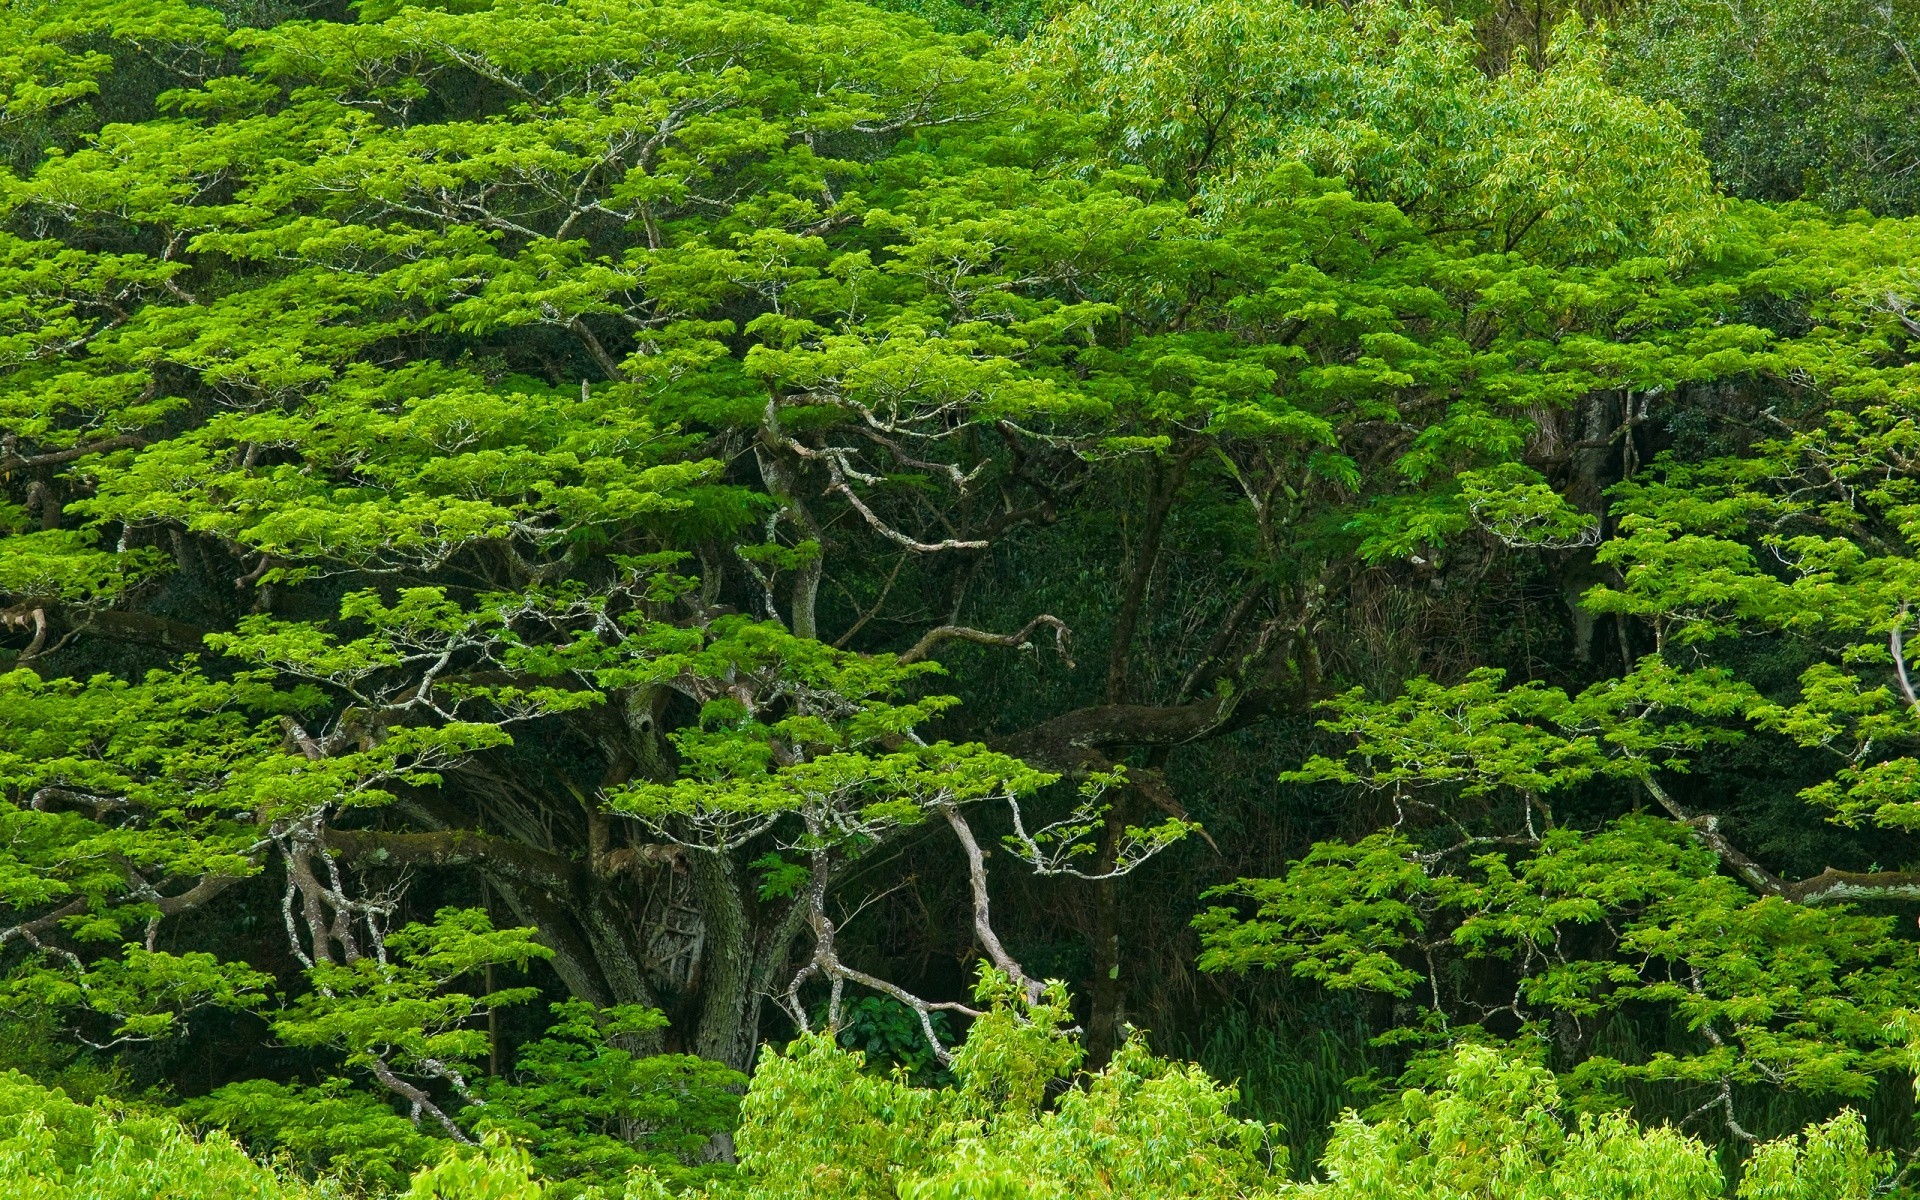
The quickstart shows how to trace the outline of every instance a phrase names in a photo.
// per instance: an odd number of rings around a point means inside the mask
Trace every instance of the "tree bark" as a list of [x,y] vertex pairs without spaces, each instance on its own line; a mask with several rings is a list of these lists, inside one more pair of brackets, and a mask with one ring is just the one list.
[[700,1016],[694,1044],[695,1053],[744,1071],[749,1068],[755,1031],[747,1028],[752,986],[754,946],[737,866],[729,854],[692,852],[688,861],[705,928],[700,979]]
[[[1122,976],[1120,879],[1106,878],[1093,882],[1095,918],[1091,941],[1093,972],[1090,989],[1090,1013],[1085,1041],[1089,1068],[1096,1070],[1103,1068],[1119,1044],[1125,1008],[1126,981]],[[1131,788],[1122,788],[1116,796],[1105,820],[1098,869],[1104,875],[1115,868],[1118,850],[1127,822]]]

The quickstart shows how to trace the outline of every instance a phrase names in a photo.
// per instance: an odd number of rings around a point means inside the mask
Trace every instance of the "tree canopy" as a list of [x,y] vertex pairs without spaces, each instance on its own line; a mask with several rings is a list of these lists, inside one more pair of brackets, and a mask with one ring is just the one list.
[[1868,1196],[1906,1187],[1913,1158],[1919,879],[1920,370],[1910,109],[1920,101],[1905,1],[1559,4],[1193,0],[1032,5],[794,0],[14,0],[0,22],[0,1043],[0,1172],[30,1195],[1192,1197]]

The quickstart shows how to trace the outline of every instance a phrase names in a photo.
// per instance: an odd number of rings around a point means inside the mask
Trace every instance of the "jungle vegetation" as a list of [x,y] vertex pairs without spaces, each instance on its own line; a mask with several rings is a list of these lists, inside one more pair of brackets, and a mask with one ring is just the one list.
[[0,1192],[9,1197],[882,1198],[1844,1198],[1920,1189],[1920,690],[1920,5],[1910,0],[251,0],[0,0]]

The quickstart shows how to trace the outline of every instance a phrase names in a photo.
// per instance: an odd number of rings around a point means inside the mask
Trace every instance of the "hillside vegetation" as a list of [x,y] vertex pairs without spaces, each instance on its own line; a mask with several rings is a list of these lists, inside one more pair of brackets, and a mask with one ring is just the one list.
[[1920,5],[1913,0],[541,0],[11,0],[0,21],[0,1196],[1064,1200],[1069,1197],[1825,1199],[1920,1192],[1920,690]]

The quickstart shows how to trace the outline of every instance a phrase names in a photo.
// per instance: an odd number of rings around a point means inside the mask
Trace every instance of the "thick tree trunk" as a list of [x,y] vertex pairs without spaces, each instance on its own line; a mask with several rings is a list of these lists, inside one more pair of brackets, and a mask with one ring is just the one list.
[[593,947],[580,933],[562,907],[535,889],[523,888],[512,882],[488,876],[493,892],[508,909],[516,923],[539,930],[539,942],[555,952],[549,963],[572,996],[601,1007],[615,1003],[613,988],[598,961]]
[[748,1069],[754,1032],[747,1027],[752,989],[754,948],[737,866],[730,855],[694,852],[688,861],[704,925],[703,953],[700,969],[700,1015],[694,1043],[695,1053],[742,1070]]

